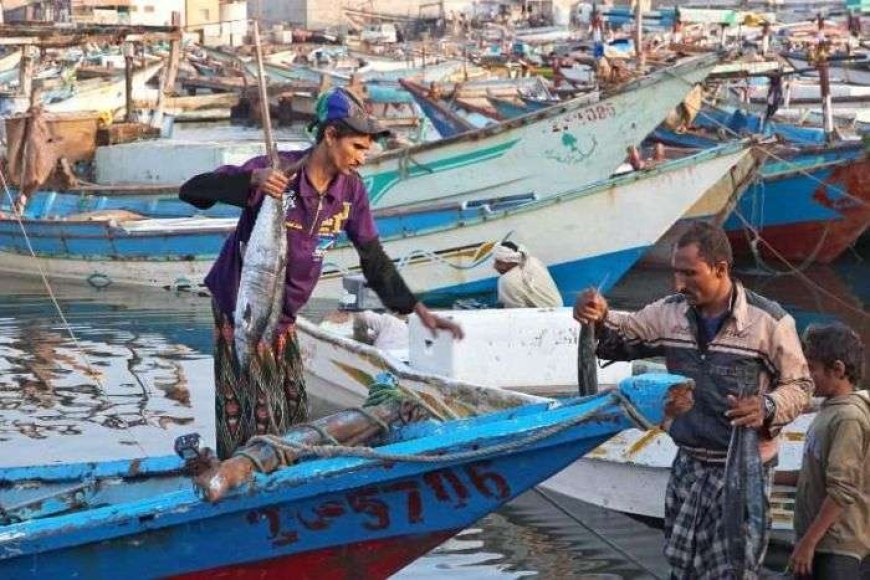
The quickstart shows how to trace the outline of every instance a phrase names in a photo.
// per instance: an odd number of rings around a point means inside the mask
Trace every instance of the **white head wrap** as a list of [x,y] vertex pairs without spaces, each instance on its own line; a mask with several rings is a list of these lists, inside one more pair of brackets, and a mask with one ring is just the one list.
[[523,262],[526,254],[526,250],[524,246],[518,244],[518,248],[516,251],[499,243],[495,248],[493,252],[493,260],[507,263],[520,264]]

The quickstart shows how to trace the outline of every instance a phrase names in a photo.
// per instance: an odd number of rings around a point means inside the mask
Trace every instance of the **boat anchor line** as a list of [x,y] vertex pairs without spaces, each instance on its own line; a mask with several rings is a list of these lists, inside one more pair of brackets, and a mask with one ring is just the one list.
[[752,232],[756,240],[762,244],[779,260],[789,269],[785,272],[778,272],[774,275],[787,275],[794,274],[811,287],[862,318],[870,319],[870,314],[846,302],[841,298],[814,281],[804,271],[799,269],[794,266],[769,243],[763,237],[760,233],[741,213],[735,210],[734,214],[741,220],[745,228]]
[[[112,405],[106,388],[92,364],[86,352],[83,348],[65,315],[49,282],[42,264],[34,250],[22,218],[22,211],[13,211],[13,215],[19,227],[26,246],[30,255],[33,259],[42,282],[46,290],[50,300],[62,321],[62,325],[71,339],[75,349],[84,362],[88,375],[92,377],[101,398],[107,409],[111,409]],[[148,455],[144,447],[136,437],[126,419],[119,413],[117,418],[127,436],[130,437],[143,456]],[[4,170],[0,169],[0,184],[11,207],[15,209],[15,205]]]
[[830,232],[831,226],[831,221],[826,222],[825,227],[815,247],[799,266],[794,266],[788,263],[789,269],[782,271],[768,265],[759,251],[759,244],[762,243],[769,247],[766,241],[764,241],[758,230],[754,227],[750,228],[745,225],[749,223],[739,210],[736,207],[732,212],[744,223],[744,232],[750,249],[756,263],[769,274],[777,276],[784,275],[788,275],[797,272],[803,273],[815,262],[818,255],[824,246]]
[[[601,411],[600,406],[577,417],[548,427],[540,428],[524,438],[482,449],[441,454],[399,454],[379,452],[370,447],[294,444],[274,435],[262,435],[251,438],[247,444],[262,443],[274,447],[278,453],[281,466],[286,466],[302,457],[333,458],[352,457],[369,460],[375,460],[392,463],[406,462],[411,463],[440,463],[475,460],[509,452],[535,444],[588,421]],[[654,424],[648,420],[626,396],[617,391],[610,391],[579,399],[584,401],[598,399],[617,404],[638,429],[645,430],[655,428]]]

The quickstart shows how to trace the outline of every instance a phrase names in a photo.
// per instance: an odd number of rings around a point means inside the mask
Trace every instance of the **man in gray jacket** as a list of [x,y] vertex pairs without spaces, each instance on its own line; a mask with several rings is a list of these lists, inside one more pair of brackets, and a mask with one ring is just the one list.
[[[676,293],[633,313],[610,312],[606,301],[597,291],[587,290],[578,297],[573,314],[578,321],[595,324],[598,341],[597,355],[602,359],[619,360],[664,356],[669,371],[695,380],[694,401],[673,410],[663,426],[678,446],[667,491],[665,511],[665,552],[674,578],[715,579],[736,577],[720,524],[723,515],[725,464],[732,428],[737,425],[759,430],[759,451],[765,466],[765,499],[769,502],[772,470],[778,451],[778,432],[801,413],[809,402],[813,386],[792,317],[777,304],[748,290],[731,276],[732,254],[728,238],[720,227],[698,222],[679,239],[672,262]],[[741,384],[748,380],[757,382],[759,395],[738,397]]]

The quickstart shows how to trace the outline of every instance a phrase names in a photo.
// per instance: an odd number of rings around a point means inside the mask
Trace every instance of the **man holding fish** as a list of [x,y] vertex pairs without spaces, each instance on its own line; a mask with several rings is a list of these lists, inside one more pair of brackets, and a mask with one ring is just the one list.
[[606,301],[596,290],[586,290],[576,301],[574,315],[579,322],[596,324],[598,357],[617,361],[664,355],[669,371],[694,379],[694,392],[676,394],[669,402],[663,427],[679,447],[667,489],[665,512],[665,552],[674,578],[687,579],[756,578],[767,547],[770,520],[768,506],[778,448],[777,433],[803,411],[810,401],[813,385],[793,319],[778,304],[744,288],[731,274],[733,252],[722,228],[703,223],[694,225],[678,240],[672,260],[676,293],[633,313],[610,312]]
[[[215,361],[218,456],[225,458],[254,435],[283,433],[292,425],[308,419],[302,366],[294,329],[295,318],[310,297],[320,276],[324,256],[343,232],[357,249],[365,277],[386,307],[403,314],[414,312],[431,331],[446,330],[461,339],[462,329],[451,321],[433,314],[414,297],[381,245],[370,208],[366,189],[358,171],[375,139],[390,134],[365,111],[361,102],[348,90],[337,88],[324,93],[318,101],[316,119],[312,125],[317,143],[305,152],[281,152],[275,165],[266,155],[252,159],[240,167],[228,166],[194,177],[182,186],[180,197],[202,209],[220,201],[244,208],[236,229],[228,239],[205,281],[212,294],[216,328]],[[280,201],[279,230],[264,242],[257,234],[258,214],[274,205],[274,200]],[[262,253],[268,254],[273,244],[285,249],[274,267],[248,277],[247,262],[254,263]],[[269,276],[282,271],[281,282],[271,298],[258,290]],[[249,327],[267,330],[258,334],[248,333]],[[250,336],[262,336],[253,344]]]

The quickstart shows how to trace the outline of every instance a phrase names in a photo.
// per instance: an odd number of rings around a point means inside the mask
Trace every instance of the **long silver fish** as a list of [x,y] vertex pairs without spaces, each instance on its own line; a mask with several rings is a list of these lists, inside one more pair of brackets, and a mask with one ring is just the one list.
[[[730,560],[737,578],[755,577],[755,573],[760,567],[766,547],[763,541],[767,521],[764,488],[764,473],[758,445],[759,441],[757,430],[745,427],[733,427],[725,468],[725,481],[722,528]],[[742,396],[754,395],[758,393],[757,380],[743,380],[739,391]]]
[[246,367],[252,353],[261,342],[271,346],[281,316],[284,294],[287,252],[287,241],[285,229],[285,212],[283,203],[265,194],[244,253],[242,269],[234,317],[234,339],[237,355],[241,368]]

